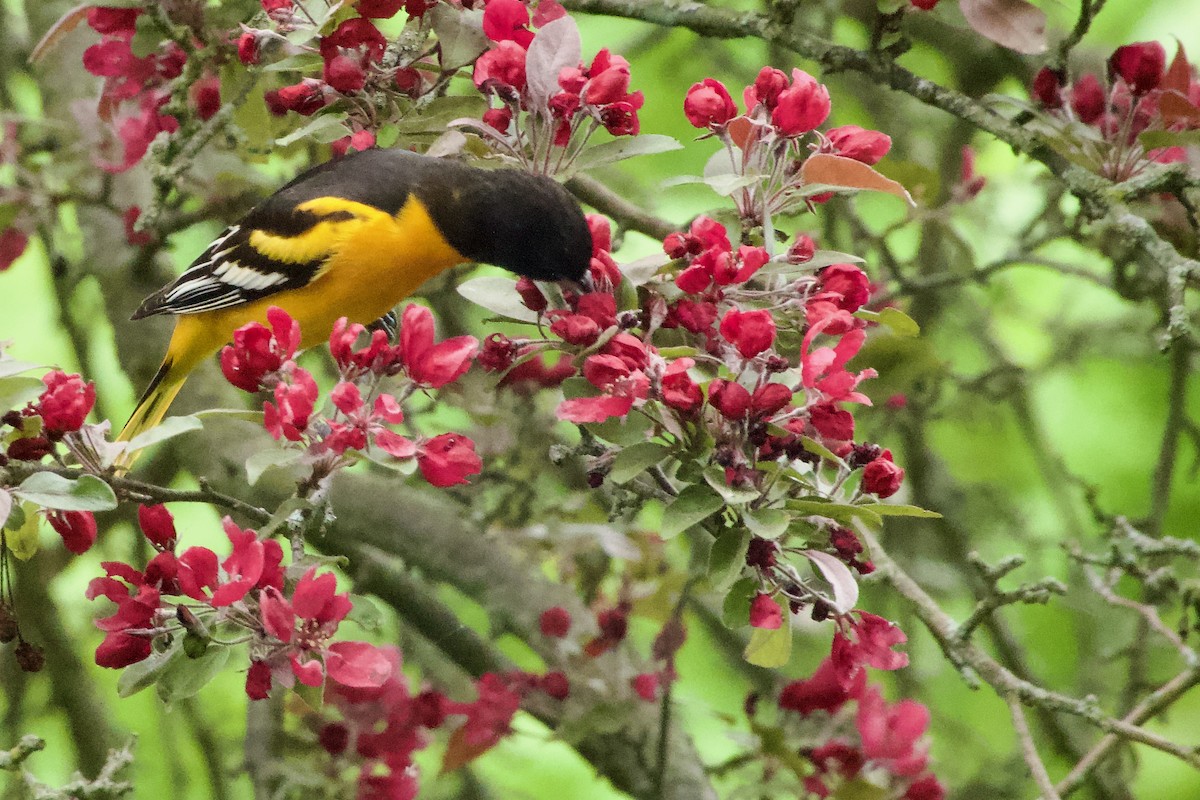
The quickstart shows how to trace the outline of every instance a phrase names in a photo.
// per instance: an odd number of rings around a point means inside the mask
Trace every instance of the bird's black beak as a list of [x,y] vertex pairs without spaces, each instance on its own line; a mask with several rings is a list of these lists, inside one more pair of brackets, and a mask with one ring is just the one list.
[[595,286],[591,276],[590,272],[585,272],[581,279],[577,280],[564,278],[557,281],[561,289],[574,291],[579,294],[586,294],[595,291]]

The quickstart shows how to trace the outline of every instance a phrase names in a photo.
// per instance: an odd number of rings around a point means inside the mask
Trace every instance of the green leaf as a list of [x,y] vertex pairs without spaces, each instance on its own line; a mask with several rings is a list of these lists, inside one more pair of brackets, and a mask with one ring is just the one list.
[[744,658],[748,663],[764,668],[773,669],[785,666],[790,659],[792,644],[792,629],[788,621],[788,614],[784,613],[785,622],[777,629],[754,628],[744,652]]
[[397,135],[440,134],[444,133],[451,122],[463,117],[479,119],[487,108],[487,102],[479,95],[464,96],[452,95],[433,99],[416,110],[409,113],[394,125]]
[[76,479],[69,479],[50,472],[40,472],[29,476],[13,492],[16,496],[44,507],[70,511],[104,511],[116,508],[117,504],[115,494],[109,485],[95,476],[85,474]]
[[[653,420],[642,414],[630,414],[623,418],[615,417],[600,423],[588,423],[584,426],[590,433],[607,442],[625,447],[632,446],[645,441],[654,425]],[[579,378],[577,380],[587,389],[580,396],[588,396],[596,391],[586,379]]]
[[856,508],[865,509],[881,517],[894,516],[933,519],[943,518],[940,513],[922,508],[918,506],[901,504],[871,503],[856,506]]
[[34,506],[30,504],[15,509],[14,517],[20,516],[21,524],[14,529],[10,529],[6,532],[5,539],[8,549],[17,558],[24,561],[36,554],[39,548],[39,517]]
[[634,137],[622,137],[585,149],[576,159],[573,165],[573,171],[581,172],[636,156],[650,155],[682,149],[682,144],[672,137],[660,134],[642,134]]
[[[14,531],[18,530],[25,524],[27,517],[23,505],[12,501],[11,495],[9,495],[10,508],[8,512],[6,520],[0,528]],[[4,493],[9,494],[6,490]]]
[[357,625],[368,633],[381,633],[383,629],[384,616],[379,606],[369,596],[351,593],[352,608],[346,618]]
[[187,631],[183,638],[183,650],[186,656],[191,659],[197,659],[203,657],[209,647],[210,641],[207,637],[199,635],[191,631]]
[[730,629],[739,629],[749,624],[749,611],[751,599],[758,588],[758,580],[749,576],[740,578],[732,584],[723,601],[722,608],[722,619],[725,626]]
[[[308,73],[323,64],[323,59],[315,53],[299,53],[269,64],[262,68],[264,72],[281,72],[294,71]],[[265,107],[266,103],[259,103]]]
[[197,416],[188,415],[186,416],[175,416],[167,418],[154,427],[139,434],[128,442],[128,452],[136,451],[203,427],[203,422]]
[[177,639],[167,650],[159,652],[152,652],[150,656],[143,660],[125,668],[118,679],[117,689],[119,698],[126,698],[136,694],[156,682],[167,667],[177,658],[182,657],[182,647]]
[[720,497],[705,485],[697,484],[686,487],[666,508],[664,512],[661,535],[664,539],[669,539],[703,521],[723,507],[724,503]]
[[725,482],[725,470],[717,465],[704,471],[704,477],[707,483],[731,505],[747,503],[757,499],[761,495],[756,489],[748,489],[730,486]]
[[892,307],[885,307],[878,312],[878,321],[889,328],[898,336],[909,338],[919,336],[920,332],[919,324],[910,317],[897,309]]
[[748,509],[743,512],[742,519],[746,526],[754,535],[767,539],[776,539],[786,531],[793,517],[783,510],[770,508],[772,509]]
[[15,504],[12,495],[0,486],[0,529],[4,528],[8,520],[12,510]]
[[41,380],[33,377],[18,375],[0,377],[0,412],[23,407],[28,403],[36,399],[44,391],[45,387]]
[[275,146],[283,147],[307,138],[319,143],[330,143],[350,134],[349,130],[340,116],[327,113],[315,117],[301,127],[282,137],[275,139]]
[[[5,378],[37,368],[39,365],[14,359],[4,358],[0,360],[0,378]],[[40,379],[37,383],[41,384]]]
[[220,673],[228,661],[232,649],[225,646],[210,646],[203,655],[197,658],[175,658],[163,671],[157,681],[157,690],[160,700],[165,704],[192,697]]
[[1183,131],[1171,131],[1163,130],[1145,131],[1138,136],[1138,140],[1145,149],[1154,149],[1174,146],[1189,147],[1200,146],[1200,129],[1194,129]]
[[670,454],[670,449],[663,445],[653,442],[642,442],[626,447],[617,453],[607,478],[615,483],[624,484],[641,474],[649,468],[659,463]]
[[815,454],[840,466],[844,466],[843,460],[834,453],[812,437],[801,435],[801,440],[806,450]]
[[537,322],[539,314],[524,306],[515,288],[516,280],[502,276],[482,276],[468,280],[457,286],[458,293],[468,300],[492,312],[508,318],[529,322]]
[[430,22],[440,44],[441,65],[444,70],[453,71],[475,60],[488,47],[488,41],[482,30],[482,10],[474,11],[461,11],[439,3],[426,13],[426,17]]
[[244,462],[249,486],[255,485],[264,473],[271,468],[282,468],[289,467],[299,462],[303,455],[301,451],[277,448],[269,448],[255,452]]
[[822,516],[850,526],[856,519],[860,519],[877,527],[882,524],[882,520],[878,514],[866,506],[858,506],[813,500],[790,500],[786,502],[786,507],[800,515],[809,515]]
[[707,578],[714,591],[721,592],[728,588],[741,576],[751,538],[749,530],[724,530],[715,540],[710,551]]
[[198,411],[191,415],[201,420],[214,419],[241,419],[261,425],[263,421],[263,412],[258,410],[239,408],[218,408]]
[[672,260],[664,253],[655,253],[633,261],[619,265],[619,269],[625,280],[635,287],[643,285],[653,277],[667,264]]

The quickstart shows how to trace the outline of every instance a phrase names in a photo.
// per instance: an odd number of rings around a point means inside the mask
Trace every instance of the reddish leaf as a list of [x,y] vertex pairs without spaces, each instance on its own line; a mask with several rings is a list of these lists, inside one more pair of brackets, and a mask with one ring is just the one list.
[[493,742],[487,741],[476,744],[469,743],[464,727],[460,727],[454,731],[449,740],[443,759],[441,774],[447,774],[471,762],[492,747]]
[[1195,124],[1200,124],[1200,108],[1193,104],[1184,96],[1174,91],[1166,91],[1159,96],[1158,103],[1159,110],[1164,120],[1169,126],[1179,122],[1189,122]]
[[1041,54],[1049,48],[1046,37],[1046,18],[1044,12],[1024,0],[960,0],[960,8],[971,27],[986,38],[1012,50],[1025,54]]
[[733,142],[744,152],[748,144],[755,136],[755,126],[746,116],[740,116],[728,122],[727,131]]
[[1159,87],[1164,90],[1175,90],[1186,96],[1190,85],[1191,67],[1188,61],[1183,44],[1180,42],[1175,56],[1165,73]]
[[92,4],[84,4],[72,8],[66,11],[57,21],[52,24],[45,34],[32,50],[28,58],[29,63],[36,64],[55,47],[62,38],[76,28],[79,24],[87,18],[88,11]]
[[806,183],[848,189],[878,191],[892,194],[903,199],[911,205],[915,204],[908,192],[901,184],[884,176],[868,165],[850,158],[826,154],[814,154],[805,161],[801,169],[801,175]]

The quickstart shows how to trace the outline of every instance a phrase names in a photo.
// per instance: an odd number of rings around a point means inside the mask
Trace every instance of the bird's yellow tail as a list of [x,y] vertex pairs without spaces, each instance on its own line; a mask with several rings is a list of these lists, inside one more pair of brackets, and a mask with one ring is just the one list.
[[[141,433],[160,423],[186,379],[188,371],[180,370],[169,352],[162,364],[140,399],[129,419],[115,441],[129,441]],[[119,473],[123,473],[131,467],[136,459],[138,453],[127,453],[119,457],[115,463]]]
[[[221,328],[210,325],[205,315],[179,316],[162,364],[140,399],[130,418],[115,441],[130,441],[139,434],[160,423],[191,371],[219,348],[226,338]],[[116,460],[115,465],[119,474],[126,472],[136,459],[137,453],[123,455]]]

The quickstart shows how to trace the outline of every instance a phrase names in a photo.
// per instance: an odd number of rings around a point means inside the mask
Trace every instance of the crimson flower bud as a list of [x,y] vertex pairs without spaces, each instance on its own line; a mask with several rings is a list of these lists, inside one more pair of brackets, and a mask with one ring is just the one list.
[[1136,43],[1119,47],[1110,58],[1108,64],[1110,74],[1115,74],[1122,78],[1134,94],[1142,95],[1158,87],[1162,80],[1166,62],[1165,50],[1160,43],[1151,41]]
[[563,672],[559,671],[552,671],[541,677],[538,681],[538,686],[544,693],[557,700],[564,700],[569,696],[570,688],[569,680]]
[[351,93],[359,91],[363,88],[366,82],[366,76],[361,66],[356,60],[344,55],[337,55],[325,62],[323,76],[324,80],[334,89],[343,93]]
[[830,97],[827,88],[803,70],[793,69],[793,81],[791,86],[780,93],[771,116],[772,123],[778,132],[785,137],[798,136],[813,130],[827,119],[831,109]]
[[721,379],[714,379],[709,385],[709,404],[718,410],[726,419],[737,420],[744,418],[748,412],[751,402],[751,396],[749,391],[738,383]]
[[563,638],[568,634],[572,621],[570,613],[560,606],[554,606],[542,612],[539,618],[539,625],[542,635],[553,638]]
[[745,358],[753,358],[771,347],[775,338],[775,323],[769,311],[764,310],[742,311],[731,309],[723,317],[720,324],[720,332],[723,338],[735,346],[740,354]]
[[507,107],[489,109],[483,113],[483,122],[501,133],[506,133],[510,126],[512,119],[512,111]]
[[85,383],[79,375],[65,373],[59,370],[55,370],[43,376],[42,381],[46,388],[39,397],[37,403],[37,412],[42,418],[46,435],[52,439],[65,433],[76,431],[83,425],[86,417],[95,403],[95,385],[89,382]]
[[779,605],[772,599],[771,595],[764,593],[758,593],[751,602],[749,615],[751,627],[774,630],[780,628],[782,624],[782,611]]
[[1062,84],[1064,76],[1059,72],[1048,67],[1042,67],[1035,76],[1032,85],[1032,96],[1047,109],[1057,109],[1063,106]]
[[889,497],[897,492],[904,477],[904,470],[892,461],[892,456],[889,450],[884,450],[879,457],[867,464],[864,468],[862,484],[864,492],[875,494],[881,498]]
[[258,39],[255,33],[251,32],[245,32],[237,39],[237,50],[239,61],[244,65],[248,66],[258,64],[260,59]]
[[684,112],[690,124],[697,128],[709,128],[722,126],[729,122],[737,113],[737,108],[725,86],[720,82],[711,78],[706,78],[701,82],[694,84],[688,91],[684,101]]
[[1095,122],[1103,115],[1106,108],[1105,92],[1095,75],[1088,73],[1078,79],[1072,87],[1071,96],[1071,107],[1080,120],[1086,124],[1091,124]]
[[69,551],[77,555],[85,552],[94,544],[97,534],[97,526],[94,516],[89,512],[52,510],[47,512],[46,517],[52,528],[62,537],[64,544]]
[[812,260],[815,252],[815,244],[812,238],[805,234],[799,234],[787,253],[787,259],[790,264],[802,264]]
[[865,129],[855,125],[847,125],[829,130],[826,135],[836,154],[870,165],[877,163],[887,154],[891,146],[891,138],[882,132]]
[[774,108],[781,93],[788,87],[788,79],[786,74],[781,70],[768,66],[764,66],[756,78],[754,83],[748,90],[747,94],[752,93],[755,99],[770,109]]
[[516,290],[520,296],[523,304],[529,309],[536,312],[543,312],[548,306],[548,301],[535,282],[527,277],[521,277],[516,284]]

